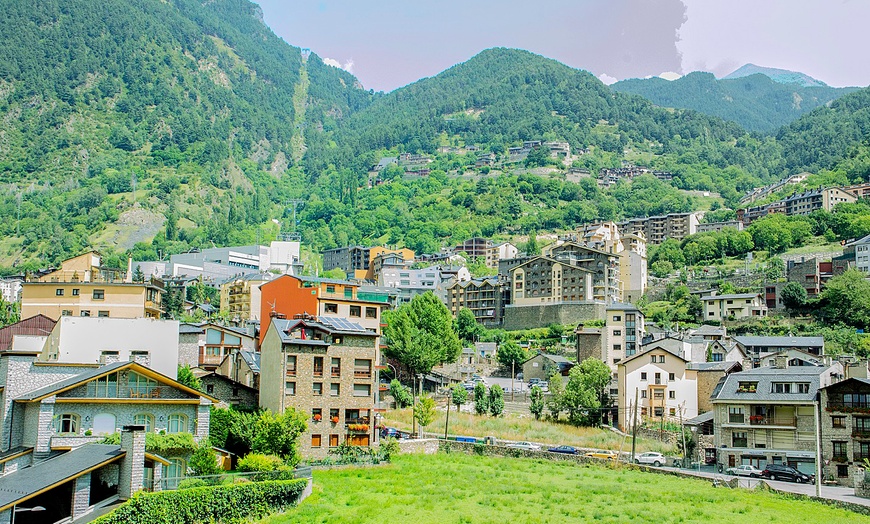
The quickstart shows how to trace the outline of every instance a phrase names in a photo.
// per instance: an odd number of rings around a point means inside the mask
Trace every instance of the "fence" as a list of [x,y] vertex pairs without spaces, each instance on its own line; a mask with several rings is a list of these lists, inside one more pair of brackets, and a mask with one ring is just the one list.
[[[292,471],[282,470],[259,472],[238,472],[214,475],[196,476],[173,477],[161,478],[159,482],[160,491],[167,491],[176,490],[182,481],[195,479],[202,480],[205,485],[218,485],[235,482],[238,479],[245,479],[249,481],[257,482],[273,480],[308,479],[312,478],[312,466],[303,466],[297,468]],[[154,483],[151,481],[150,485],[146,485],[146,490],[150,491],[154,491]]]

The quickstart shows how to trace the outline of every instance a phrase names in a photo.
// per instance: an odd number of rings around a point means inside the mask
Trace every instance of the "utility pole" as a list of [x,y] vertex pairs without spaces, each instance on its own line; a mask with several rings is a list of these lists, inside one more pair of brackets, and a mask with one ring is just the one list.
[[685,402],[679,408],[680,419],[681,435],[683,446],[683,467],[686,468],[686,461],[688,457],[686,444],[685,435],[682,416]]
[[633,420],[632,427],[632,440],[631,459],[632,464],[635,458],[636,443],[637,425],[637,416],[638,404],[639,388],[636,388],[636,392],[634,404]]
[[448,390],[447,397],[447,410],[445,424],[445,428],[444,439],[447,440],[448,436],[449,417],[451,400],[451,392],[452,391]]
[[514,388],[515,366],[515,361],[512,361],[511,365],[512,369],[511,378],[511,400],[513,403],[514,399],[514,392],[515,386]]
[[821,407],[820,400],[820,394],[817,392],[813,408],[814,408],[815,440],[816,478],[815,482],[816,490],[816,496],[821,497],[822,474],[821,465],[821,441],[820,420],[819,411]]

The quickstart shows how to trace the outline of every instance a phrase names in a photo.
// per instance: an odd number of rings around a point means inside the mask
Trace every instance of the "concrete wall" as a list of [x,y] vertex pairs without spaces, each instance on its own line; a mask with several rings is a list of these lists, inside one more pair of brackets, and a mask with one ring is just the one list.
[[604,303],[564,303],[531,305],[523,306],[509,305],[505,307],[505,314],[504,329],[511,330],[531,329],[546,326],[554,323],[559,324],[575,324],[586,321],[603,318],[604,314]]

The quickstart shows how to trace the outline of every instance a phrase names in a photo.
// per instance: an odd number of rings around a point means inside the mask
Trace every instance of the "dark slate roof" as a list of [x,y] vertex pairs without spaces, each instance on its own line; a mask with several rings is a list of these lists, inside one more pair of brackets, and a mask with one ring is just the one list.
[[204,328],[200,325],[195,324],[181,323],[179,326],[179,334],[200,334],[204,332]]
[[622,303],[614,302],[606,307],[606,310],[612,310],[635,311],[641,311],[637,307],[632,304],[628,303]]
[[661,350],[686,362],[688,361],[679,353],[677,353],[665,347],[657,345],[653,342],[641,347],[649,349],[643,349],[639,352],[634,355],[623,360],[618,364],[623,365],[628,362],[645,355],[657,349]]
[[56,457],[16,471],[0,478],[0,510],[5,509],[15,504],[31,498],[46,489],[81,476],[85,472],[99,465],[115,461],[123,457],[125,452],[117,445],[87,444]]
[[843,385],[851,381],[858,382],[867,386],[870,386],[870,379],[861,378],[857,378],[853,377],[822,388],[820,389],[825,389],[838,387]]
[[19,401],[30,401],[76,385],[93,379],[99,376],[110,373],[131,364],[129,361],[121,361],[96,368],[90,369],[82,373],[47,386],[26,393],[13,399]]
[[251,351],[240,351],[240,354],[245,361],[253,372],[260,373],[260,353]]
[[[767,402],[813,402],[820,385],[820,375],[830,369],[826,367],[808,366],[797,366],[784,369],[769,367],[761,367],[728,375],[719,391],[714,393],[713,400],[739,401],[748,403]],[[771,393],[771,385],[775,382],[786,382],[793,383],[800,382],[809,383],[809,391],[805,393]],[[756,393],[745,392],[737,393],[739,382],[757,382]]]
[[746,293],[742,294],[737,294],[717,295],[705,296],[700,299],[702,300],[708,300],[731,299],[740,299],[755,298],[760,295],[757,293]]
[[711,422],[714,417],[714,412],[711,410],[691,419],[685,421],[684,424],[691,426],[700,425],[706,422]]
[[34,448],[21,446],[17,446],[1,453],[0,454],[0,463],[9,457],[11,457],[31,450]]
[[734,336],[734,340],[744,346],[796,347],[819,346],[824,346],[824,337],[799,337],[777,336]]
[[719,362],[696,362],[690,363],[689,368],[699,371],[727,371],[739,364],[738,362],[726,361],[721,361]]
[[48,336],[56,325],[56,321],[42,314],[39,314],[2,328],[0,328],[0,351],[10,349],[15,335]]
[[715,335],[724,334],[726,330],[722,327],[712,326],[704,324],[693,330],[694,334],[704,334]]

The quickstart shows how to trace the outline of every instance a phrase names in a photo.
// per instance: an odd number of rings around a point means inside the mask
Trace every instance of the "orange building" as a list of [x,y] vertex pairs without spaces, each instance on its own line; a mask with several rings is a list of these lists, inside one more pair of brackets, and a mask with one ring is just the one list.
[[270,325],[272,314],[282,315],[290,320],[296,315],[309,315],[313,317],[329,317],[346,319],[380,335],[381,317],[382,311],[389,307],[389,298],[387,294],[360,291],[358,284],[349,281],[300,276],[284,275],[260,286],[261,296],[261,313],[260,342],[261,345]]

